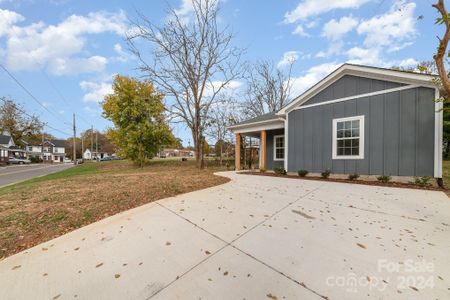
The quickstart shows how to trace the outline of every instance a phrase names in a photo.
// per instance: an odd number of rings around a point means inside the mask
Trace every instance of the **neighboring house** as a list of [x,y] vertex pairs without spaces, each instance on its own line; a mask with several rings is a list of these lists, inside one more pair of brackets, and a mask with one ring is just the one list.
[[193,157],[195,153],[195,152],[191,150],[181,149],[164,149],[159,152],[159,157]]
[[0,164],[7,164],[9,160],[9,157],[12,156],[11,147],[15,147],[15,144],[13,139],[9,134],[3,133],[4,134],[0,134]]
[[29,157],[38,157],[45,162],[52,163],[56,162],[59,163],[63,163],[65,155],[65,140],[45,140],[42,149],[42,144],[37,145],[33,145],[27,144],[26,149]]
[[9,153],[8,148],[4,147],[5,146],[0,146],[0,165],[3,165],[8,163],[9,159]]
[[11,136],[7,134],[0,134],[0,146],[5,147],[3,148],[8,148],[14,146],[15,146],[14,140],[13,140],[12,136]]
[[99,151],[98,152],[94,151],[93,152],[88,148],[84,151],[83,155],[83,159],[88,160],[99,159],[107,157],[109,157],[109,155],[107,152]]
[[91,160],[92,158],[92,151],[91,153],[90,149],[86,149],[83,154],[83,159],[87,160]]
[[[260,167],[270,169],[279,166],[283,167],[289,172],[295,172],[301,169],[316,173],[329,169],[332,173],[351,174],[413,176],[431,176],[442,179],[442,103],[433,101],[439,97],[439,91],[432,81],[434,76],[423,74],[348,64],[344,64],[277,112],[264,115],[229,127],[236,135],[236,154],[239,150],[240,134],[260,138],[261,152]],[[240,170],[240,162],[236,159],[236,169]]]

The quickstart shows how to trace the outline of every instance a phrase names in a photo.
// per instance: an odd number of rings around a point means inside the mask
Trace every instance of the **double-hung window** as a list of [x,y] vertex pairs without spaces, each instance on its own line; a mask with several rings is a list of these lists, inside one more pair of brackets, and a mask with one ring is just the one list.
[[333,119],[333,149],[332,153],[333,159],[364,159],[364,115],[346,118]]
[[274,160],[284,160],[285,152],[285,144],[284,135],[275,135],[274,138]]

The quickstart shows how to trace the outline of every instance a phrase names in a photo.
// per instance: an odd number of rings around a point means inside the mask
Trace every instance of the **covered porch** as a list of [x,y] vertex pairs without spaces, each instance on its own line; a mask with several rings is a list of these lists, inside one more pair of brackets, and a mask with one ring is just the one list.
[[242,144],[243,138],[248,137],[256,139],[259,143],[254,143],[259,145],[259,154],[258,167],[262,170],[271,170],[277,167],[284,167],[286,170],[285,164],[287,153],[287,147],[285,139],[285,120],[274,113],[270,113],[229,127],[235,135],[235,170],[237,171],[242,169],[242,163],[243,149]]

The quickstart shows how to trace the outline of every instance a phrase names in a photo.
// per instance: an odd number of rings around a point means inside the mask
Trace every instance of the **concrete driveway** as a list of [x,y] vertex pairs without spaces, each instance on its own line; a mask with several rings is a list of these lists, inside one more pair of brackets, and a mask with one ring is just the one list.
[[319,299],[323,298],[336,299],[450,299],[450,201],[444,193],[409,189],[387,188],[327,182],[240,175],[229,172],[221,174],[233,178],[227,184],[158,201],[108,218],[8,258],[0,262],[0,299]]
[[42,176],[69,168],[75,166],[72,164],[31,164],[29,165],[12,165],[4,167],[0,167],[0,187],[1,187],[15,183],[29,179],[40,176]]

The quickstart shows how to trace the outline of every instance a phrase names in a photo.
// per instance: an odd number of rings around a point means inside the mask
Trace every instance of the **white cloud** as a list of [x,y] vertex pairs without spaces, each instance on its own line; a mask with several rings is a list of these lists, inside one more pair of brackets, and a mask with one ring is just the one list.
[[366,65],[384,65],[383,61],[380,56],[380,49],[378,48],[369,48],[353,47],[346,52],[349,58],[348,62],[350,63]]
[[12,25],[22,21],[25,19],[23,16],[13,11],[5,10],[0,9],[0,37],[9,33],[10,28],[11,29]]
[[282,59],[278,62],[277,67],[280,68],[289,65],[293,63],[299,59],[299,53],[296,51],[289,51],[284,53]]
[[80,84],[81,89],[86,93],[83,97],[83,101],[86,102],[92,102],[99,103],[103,101],[105,96],[109,94],[113,93],[112,83],[106,81],[102,82],[88,81],[84,81],[80,82]]
[[194,11],[193,4],[192,0],[181,0],[181,4],[179,8],[174,10],[176,13],[182,16],[185,16],[193,12]]
[[397,65],[401,67],[408,67],[417,66],[419,63],[420,62],[412,58],[406,58],[408,59],[404,59],[397,62],[397,64],[393,64],[394,66]]
[[336,40],[341,39],[344,35],[352,30],[358,25],[358,21],[357,19],[352,17],[353,16],[344,16],[346,17],[342,17],[338,22],[334,19],[331,20],[324,25],[322,32],[322,36],[323,36],[331,40]]
[[86,16],[72,15],[60,23],[55,25],[48,25],[42,22],[34,23],[27,26],[19,26],[13,25],[24,18],[15,16],[3,29],[4,34],[7,38],[5,53],[7,66],[14,71],[26,70],[31,71],[40,68],[44,68],[57,75],[70,74],[76,74],[86,72],[97,72],[103,70],[107,62],[106,58],[97,55],[84,57],[82,54],[85,49],[86,39],[87,35],[104,33],[108,32],[123,36],[127,29],[125,12],[119,11],[118,13],[96,12],[90,13]]
[[307,71],[305,75],[297,77],[292,77],[292,87],[291,94],[296,97],[322,79],[340,66],[340,64],[334,63],[326,63],[312,67]]
[[316,54],[316,57],[321,58],[329,57],[333,55],[337,55],[341,53],[341,50],[344,44],[342,40],[337,40],[339,41],[332,41],[326,51],[321,51]]
[[84,73],[91,73],[98,72],[104,70],[106,65],[108,61],[105,57],[99,56],[92,56],[88,58],[58,58],[51,60],[48,64],[48,69],[52,74],[59,75],[72,75]]
[[393,49],[398,48],[400,44],[416,35],[416,27],[415,29],[416,19],[414,16],[414,12],[416,4],[411,2],[406,4],[402,1],[397,1],[386,14],[380,15],[367,20],[362,21],[358,27],[357,32],[362,35],[365,35],[364,45],[367,47],[375,47],[388,46],[388,48]]
[[305,20],[310,17],[315,16],[337,9],[353,9],[357,8],[366,3],[373,0],[338,0],[328,1],[306,0],[302,0],[297,6],[294,10],[290,11],[285,14],[285,22],[288,23],[296,23],[294,22]]
[[297,25],[293,32],[292,33],[292,34],[306,37],[310,37],[310,34],[307,33],[301,25]]
[[[231,94],[242,87],[243,83],[243,82],[236,80],[232,80],[224,87],[222,88],[221,93],[222,94]],[[212,81],[211,84],[207,85],[204,95],[208,97],[212,96],[215,91],[220,88],[223,83],[223,81]]]
[[129,55],[123,50],[122,46],[118,43],[117,42],[114,46],[114,51],[119,55],[115,57],[114,56],[114,60],[121,62],[127,62],[129,58]]

